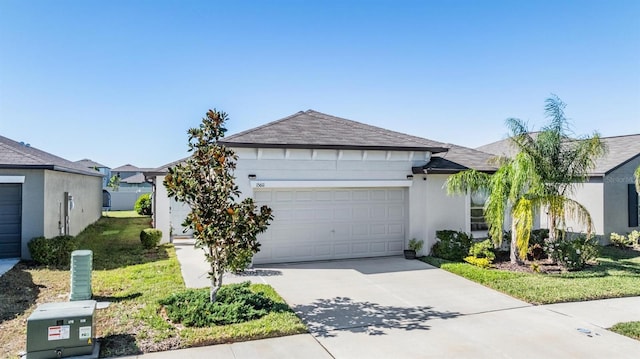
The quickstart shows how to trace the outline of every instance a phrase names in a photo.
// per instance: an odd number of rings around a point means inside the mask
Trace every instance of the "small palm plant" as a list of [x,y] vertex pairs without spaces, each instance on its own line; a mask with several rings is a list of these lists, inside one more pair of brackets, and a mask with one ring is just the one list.
[[418,240],[414,238],[409,241],[408,246],[409,250],[404,250],[404,255],[406,259],[415,259],[416,257],[417,252],[418,252],[423,248],[424,242],[423,240]]

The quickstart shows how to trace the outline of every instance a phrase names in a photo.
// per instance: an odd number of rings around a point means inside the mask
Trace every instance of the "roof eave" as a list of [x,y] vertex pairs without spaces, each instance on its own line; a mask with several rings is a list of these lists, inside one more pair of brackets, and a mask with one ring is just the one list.
[[398,146],[370,146],[348,145],[313,144],[285,144],[263,143],[231,142],[220,141],[217,142],[228,147],[247,148],[274,148],[297,149],[312,149],[361,150],[401,151],[428,151],[432,153],[438,153],[447,152],[448,148],[444,147]]

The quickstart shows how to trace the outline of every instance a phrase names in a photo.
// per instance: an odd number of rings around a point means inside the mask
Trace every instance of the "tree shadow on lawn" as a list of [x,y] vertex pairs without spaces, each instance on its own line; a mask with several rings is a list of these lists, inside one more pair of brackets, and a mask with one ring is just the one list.
[[26,270],[27,266],[23,263],[18,263],[15,267],[10,270],[0,277],[0,323],[13,319],[22,314],[36,303],[41,287],[33,282],[32,275]]
[[318,336],[325,337],[333,337],[337,335],[332,332],[345,330],[355,333],[365,333],[369,335],[386,335],[385,329],[422,330],[429,330],[431,326],[426,323],[432,319],[449,319],[458,317],[461,313],[455,312],[438,312],[427,306],[406,307],[388,306],[370,302],[357,302],[347,297],[337,297],[332,299],[319,299],[309,305],[301,305],[294,307],[295,312],[302,317],[311,332]]
[[110,270],[138,264],[143,264],[168,259],[169,255],[168,250],[169,244],[164,244],[151,249],[143,249],[140,245],[132,246],[115,246],[108,250],[93,250],[93,269],[98,270]]

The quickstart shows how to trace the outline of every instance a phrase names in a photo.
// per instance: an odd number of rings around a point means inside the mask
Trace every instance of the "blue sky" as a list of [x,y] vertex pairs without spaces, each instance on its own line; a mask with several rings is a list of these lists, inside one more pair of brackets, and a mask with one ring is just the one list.
[[277,1],[42,1],[0,0],[0,134],[71,160],[89,158],[114,168],[128,162],[141,167],[156,167],[186,156],[186,130],[197,125],[208,108],[218,108],[230,114],[229,133],[239,132],[304,110],[311,109],[439,141],[475,147],[506,137],[504,120],[510,116],[525,119],[534,129],[544,123],[543,102],[553,92],[568,104],[566,112],[578,135],[597,131],[606,136],[640,133],[640,0],[520,1]]

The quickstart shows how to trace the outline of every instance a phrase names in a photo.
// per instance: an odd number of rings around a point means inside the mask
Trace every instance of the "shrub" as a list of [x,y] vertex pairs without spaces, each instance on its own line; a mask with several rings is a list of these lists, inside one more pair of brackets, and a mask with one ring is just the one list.
[[555,262],[559,263],[569,270],[575,270],[582,269],[590,261],[594,260],[597,256],[599,252],[599,246],[596,238],[590,238],[582,234],[567,238],[562,238],[547,244],[547,251]]
[[473,265],[483,268],[490,268],[492,264],[492,260],[488,258],[480,258],[472,256],[468,256],[464,258],[464,262],[465,261]]
[[614,232],[615,233],[611,233],[610,238],[611,243],[616,247],[625,248],[633,245],[633,241],[628,238],[626,237],[628,236],[618,234]]
[[630,233],[629,232],[628,238],[631,243],[631,245],[636,246],[640,244],[640,231],[636,230],[635,230]]
[[151,194],[147,193],[140,196],[139,196],[135,203],[134,208],[134,209],[138,214],[143,215],[151,215]]
[[214,303],[209,302],[209,288],[191,289],[178,293],[173,294],[159,301],[165,308],[168,316],[172,321],[190,327],[203,327],[215,325],[225,325],[244,322],[260,318],[270,312],[278,309],[278,305],[262,293],[253,293],[249,287],[249,282],[222,286],[218,292]]
[[468,255],[471,245],[473,237],[467,233],[450,230],[441,230],[436,232],[436,237],[440,240],[435,243],[431,250],[433,256],[454,261],[461,261]]
[[493,251],[493,244],[490,239],[486,239],[486,240],[478,242],[472,244],[469,250],[469,256],[465,257],[464,261],[482,268],[487,268],[491,266],[493,261],[495,258],[495,254]]
[[148,228],[141,231],[140,236],[141,243],[144,248],[149,249],[156,247],[159,243],[162,237],[162,233],[159,229]]
[[77,248],[77,240],[72,236],[58,236],[53,238],[47,239],[44,237],[38,237],[33,239],[28,243],[28,247],[31,254],[32,259],[38,263],[50,266],[69,266],[71,253]]

